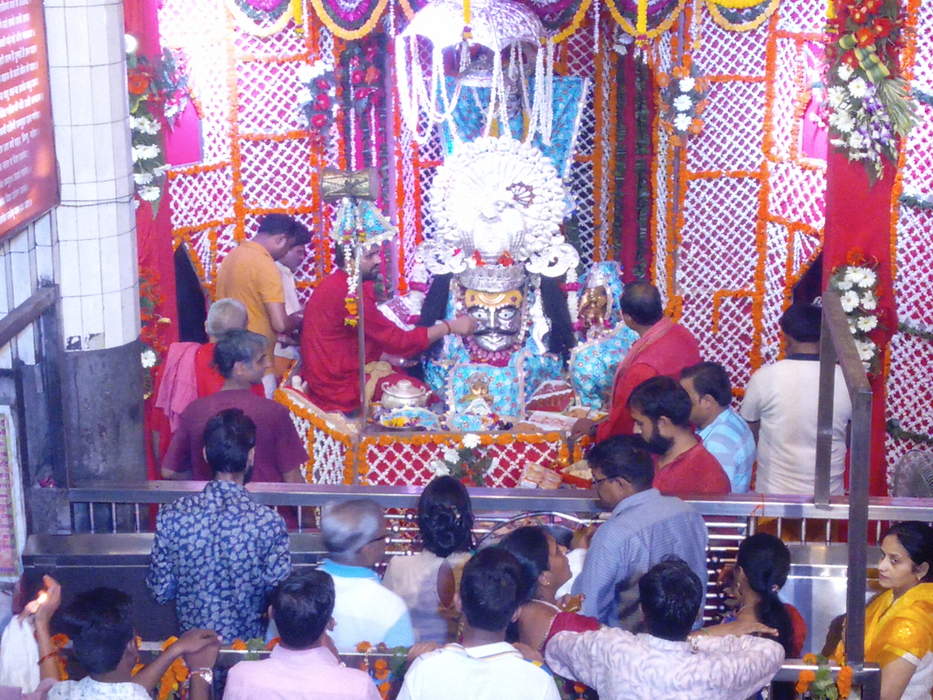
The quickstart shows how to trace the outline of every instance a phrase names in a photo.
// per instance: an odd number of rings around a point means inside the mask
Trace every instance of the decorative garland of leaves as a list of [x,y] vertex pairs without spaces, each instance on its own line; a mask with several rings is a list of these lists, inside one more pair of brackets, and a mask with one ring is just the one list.
[[[632,273],[636,279],[647,279],[650,256],[650,222],[651,206],[650,169],[649,164],[651,152],[651,119],[649,82],[650,66],[640,61],[634,61],[634,85],[629,85],[621,65],[617,69],[617,114],[623,114],[629,100],[634,100],[635,121],[634,168],[630,169],[627,151],[628,139],[625,121],[620,118],[617,127],[615,167],[614,178],[617,192],[621,194],[626,177],[636,178],[636,241],[635,263]],[[617,236],[612,241],[614,258],[619,258],[621,238]],[[617,210],[624,206],[623,198],[618,196],[616,202]]]
[[889,419],[886,423],[886,429],[889,435],[897,440],[908,441],[920,444],[933,445],[933,435],[911,431],[901,427],[899,422],[895,419]]

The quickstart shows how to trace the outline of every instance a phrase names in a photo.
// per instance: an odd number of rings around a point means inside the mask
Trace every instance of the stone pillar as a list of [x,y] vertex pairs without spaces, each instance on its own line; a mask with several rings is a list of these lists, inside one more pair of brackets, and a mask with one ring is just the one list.
[[139,300],[122,3],[118,0],[46,0],[45,6],[55,138],[61,185],[61,204],[54,212],[57,234],[56,276],[60,285],[62,333],[64,348],[62,387],[69,486],[90,480],[137,481],[145,479],[142,397],[142,371],[139,352]]

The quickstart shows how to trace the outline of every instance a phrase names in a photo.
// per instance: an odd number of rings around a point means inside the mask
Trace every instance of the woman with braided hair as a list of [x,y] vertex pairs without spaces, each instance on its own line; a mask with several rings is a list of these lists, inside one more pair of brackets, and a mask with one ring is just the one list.
[[[799,658],[807,632],[806,624],[798,611],[792,606],[781,601],[778,594],[786,581],[790,568],[790,553],[786,545],[778,538],[768,533],[757,533],[748,537],[740,544],[735,569],[734,588],[739,606],[736,613],[725,618],[723,624],[702,629],[699,633],[714,634],[741,634],[747,631],[747,626],[758,624],[770,628],[776,639],[784,649],[786,658]],[[779,699],[796,697],[791,683],[774,683],[771,697]]]
[[411,556],[396,556],[391,558],[382,584],[403,598],[410,611],[417,641],[445,643],[455,640],[458,616],[453,608],[454,595],[458,587],[460,574],[473,549],[473,515],[469,495],[461,482],[449,476],[441,476],[432,480],[424,489],[418,502],[418,523],[423,549]]

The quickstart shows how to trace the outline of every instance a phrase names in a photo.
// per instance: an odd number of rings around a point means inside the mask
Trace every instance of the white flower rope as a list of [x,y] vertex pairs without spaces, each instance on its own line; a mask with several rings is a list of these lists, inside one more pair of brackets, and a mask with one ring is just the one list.
[[846,314],[850,331],[853,335],[860,359],[869,368],[873,370],[877,368],[880,357],[880,348],[868,335],[879,326],[878,305],[878,283],[876,271],[868,265],[843,265],[836,269],[830,279],[830,288],[839,292],[841,305]]

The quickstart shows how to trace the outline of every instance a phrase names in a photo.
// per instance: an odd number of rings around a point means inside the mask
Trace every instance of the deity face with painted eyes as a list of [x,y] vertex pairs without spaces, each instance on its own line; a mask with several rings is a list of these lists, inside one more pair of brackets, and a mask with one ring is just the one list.
[[469,289],[465,291],[464,302],[467,311],[477,322],[477,328],[472,338],[477,345],[485,350],[496,351],[511,349],[519,338],[522,325],[522,312],[523,292],[519,289],[503,292],[487,292]]

